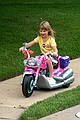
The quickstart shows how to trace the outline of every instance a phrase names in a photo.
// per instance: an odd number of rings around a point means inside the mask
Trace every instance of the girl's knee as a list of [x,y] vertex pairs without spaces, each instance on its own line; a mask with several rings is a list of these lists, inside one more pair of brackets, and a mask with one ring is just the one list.
[[50,58],[48,58],[47,61],[47,63],[51,63],[52,62]]

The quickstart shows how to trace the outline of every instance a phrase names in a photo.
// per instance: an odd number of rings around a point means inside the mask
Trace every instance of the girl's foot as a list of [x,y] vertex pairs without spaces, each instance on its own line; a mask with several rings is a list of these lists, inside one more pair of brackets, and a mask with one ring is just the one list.
[[50,84],[56,84],[56,82],[53,78],[47,77],[49,81]]

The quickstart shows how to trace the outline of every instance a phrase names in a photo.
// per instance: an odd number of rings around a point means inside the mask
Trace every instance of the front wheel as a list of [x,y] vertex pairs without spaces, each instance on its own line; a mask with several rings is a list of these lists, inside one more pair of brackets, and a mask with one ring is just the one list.
[[34,86],[33,87],[34,80],[32,75],[28,76],[26,74],[23,80],[22,87],[22,92],[25,97],[30,97],[32,95]]

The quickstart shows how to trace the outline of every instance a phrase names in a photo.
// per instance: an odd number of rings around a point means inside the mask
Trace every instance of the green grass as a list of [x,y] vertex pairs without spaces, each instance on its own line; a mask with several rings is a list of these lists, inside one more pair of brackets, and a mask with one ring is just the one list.
[[[79,41],[80,35],[80,1],[78,0],[69,0],[70,1],[64,0],[39,0],[41,1],[34,0],[28,1],[30,0],[13,0],[15,1],[9,0],[1,0],[0,3],[0,81],[16,76],[21,74],[23,70],[23,55],[18,51],[19,47],[21,47],[23,42],[28,42],[32,40],[37,36],[38,32],[38,24],[43,20],[48,20],[50,23],[55,32],[56,41],[58,46],[59,54],[60,55],[69,55],[71,59],[73,59],[79,57],[80,57],[80,39]],[[35,51],[34,55],[36,55],[40,54],[39,46],[37,45],[36,45],[31,48],[31,49]]]
[[52,114],[56,112],[61,111],[70,107],[80,104],[80,86],[78,86],[78,87],[71,90],[66,91],[61,93],[59,93],[54,96],[48,98],[42,101],[36,102],[38,103],[34,104],[24,111],[21,115],[19,119],[20,120],[36,120],[42,117]]
[[[43,20],[48,20],[50,23],[55,32],[55,36],[58,47],[59,53],[59,55],[69,55],[71,59],[75,58],[80,57],[80,0],[45,0],[39,0],[41,1],[35,0],[13,0],[15,1],[9,0],[0,0],[0,81],[5,80],[14,76],[16,76],[22,74],[23,70],[23,56],[18,50],[22,45],[23,42],[28,42],[32,40],[37,36],[38,32],[38,24]],[[21,115],[20,120],[35,120],[39,118],[59,111],[75,105],[80,104],[80,87],[76,87],[78,88],[68,91],[64,92],[49,98],[43,101],[37,102],[38,103],[33,105]],[[30,48],[35,51],[34,55],[36,55],[40,54],[39,45],[34,46]]]

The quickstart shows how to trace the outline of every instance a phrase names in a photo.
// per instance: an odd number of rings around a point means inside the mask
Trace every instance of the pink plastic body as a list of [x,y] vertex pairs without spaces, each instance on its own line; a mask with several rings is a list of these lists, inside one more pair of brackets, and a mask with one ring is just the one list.
[[[25,72],[27,73],[25,74],[34,74],[35,77],[37,73],[38,75],[40,71],[40,69],[44,69],[44,71],[47,67],[47,65],[46,61],[48,57],[45,55],[41,55],[43,56],[35,56],[34,58],[36,59],[36,63],[40,63],[40,66],[35,65],[34,67],[32,66],[27,66],[29,65],[25,66],[24,71]],[[58,76],[65,70],[61,68],[60,67],[60,56],[58,59],[58,65],[57,69],[53,69],[53,74],[54,76]],[[29,57],[28,58],[29,60]]]
[[61,68],[60,67],[60,59],[61,55],[58,59],[58,68],[57,69],[53,69],[53,74],[54,76],[58,76],[65,70]]

